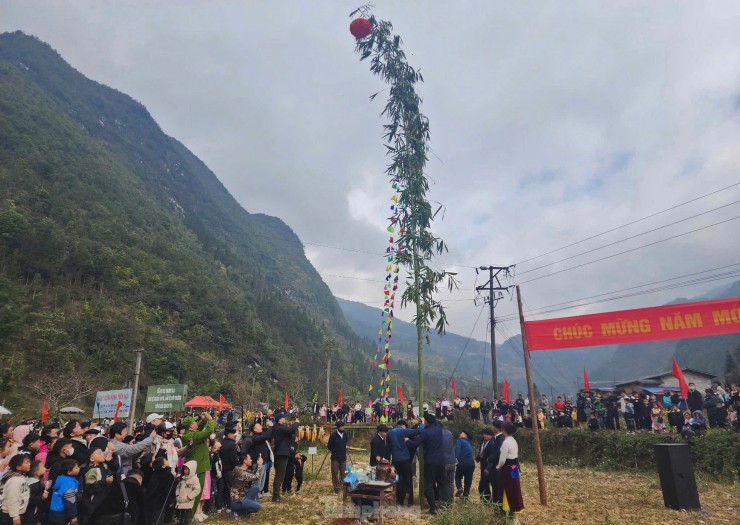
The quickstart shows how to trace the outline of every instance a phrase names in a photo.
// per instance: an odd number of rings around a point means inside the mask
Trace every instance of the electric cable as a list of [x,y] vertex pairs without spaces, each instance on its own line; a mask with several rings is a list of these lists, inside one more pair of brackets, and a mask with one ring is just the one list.
[[730,185],[681,203],[632,221],[580,240],[521,261],[514,264],[523,264],[531,261],[562,250],[601,236],[659,215],[716,194],[740,185],[740,180]]
[[740,219],[740,215],[686,232],[685,232],[662,239],[646,244],[597,259],[559,270],[554,272],[517,283],[520,285],[528,283],[569,271],[580,268],[622,255],[633,252],[671,240],[698,232],[736,220]]
[[709,210],[704,212],[657,227],[610,243],[555,261],[518,273],[522,275],[532,272],[566,261],[591,253],[628,241],[680,223],[693,219],[736,204],[740,203],[740,199],[735,201]]

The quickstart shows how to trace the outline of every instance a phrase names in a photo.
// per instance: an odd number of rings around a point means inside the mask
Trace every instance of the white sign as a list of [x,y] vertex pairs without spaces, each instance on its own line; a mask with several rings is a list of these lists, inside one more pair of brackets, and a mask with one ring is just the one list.
[[121,404],[118,414],[118,418],[127,418],[130,412],[132,393],[131,389],[103,391],[97,392],[96,397],[93,414],[93,419],[104,418],[112,418],[115,414],[120,400]]
[[317,455],[317,447],[309,447],[308,450],[308,454],[311,455]]

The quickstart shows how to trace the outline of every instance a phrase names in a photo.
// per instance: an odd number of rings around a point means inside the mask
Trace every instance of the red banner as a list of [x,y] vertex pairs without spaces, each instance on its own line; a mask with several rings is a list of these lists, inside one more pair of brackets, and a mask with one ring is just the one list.
[[740,298],[735,298],[680,304],[553,319],[524,322],[528,346],[530,351],[642,342],[660,340],[709,336],[740,332]]

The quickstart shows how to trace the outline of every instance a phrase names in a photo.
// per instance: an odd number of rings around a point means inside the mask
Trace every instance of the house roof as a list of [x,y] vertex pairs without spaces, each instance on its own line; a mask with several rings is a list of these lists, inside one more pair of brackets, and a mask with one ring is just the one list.
[[[633,383],[637,383],[647,385],[660,385],[660,379],[665,376],[672,376],[672,370],[664,372],[630,380],[622,381],[615,383],[615,386],[619,386]],[[707,372],[688,367],[682,367],[681,372],[690,372],[706,376],[708,378],[712,378],[716,376]]]

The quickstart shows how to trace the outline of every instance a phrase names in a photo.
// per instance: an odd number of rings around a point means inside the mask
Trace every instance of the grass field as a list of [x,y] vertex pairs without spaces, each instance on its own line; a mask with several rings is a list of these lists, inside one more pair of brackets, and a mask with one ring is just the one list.
[[[548,496],[548,506],[539,505],[536,468],[534,464],[522,464],[522,476],[525,510],[518,520],[523,524],[543,524],[554,525],[578,523],[589,524],[638,524],[665,525],[682,523],[699,524],[740,524],[740,486],[714,483],[706,479],[697,479],[703,512],[687,512],[670,510],[664,507],[660,485],[657,473],[642,474],[598,471],[583,468],[545,467]],[[332,493],[328,460],[316,481],[310,480],[310,460],[306,466],[306,479],[301,493],[286,497],[284,503],[274,504],[267,498],[263,499],[263,509],[251,518],[239,520],[257,524],[283,525],[340,524],[360,523],[357,519],[337,518],[335,513],[341,511],[341,497]],[[391,525],[430,523],[432,517],[416,508],[403,510],[395,517],[386,517],[384,523]],[[481,512],[464,513],[455,508],[458,515],[443,522],[470,525],[482,523],[473,518]],[[205,524],[237,523],[222,514],[207,520]],[[367,460],[367,454],[355,451],[351,453],[357,464]],[[481,505],[474,496],[466,505]],[[322,455],[316,457],[315,467],[317,471]],[[477,487],[477,472],[472,486]]]

